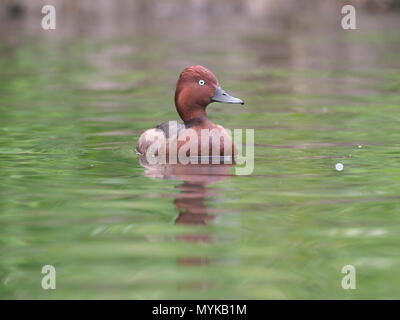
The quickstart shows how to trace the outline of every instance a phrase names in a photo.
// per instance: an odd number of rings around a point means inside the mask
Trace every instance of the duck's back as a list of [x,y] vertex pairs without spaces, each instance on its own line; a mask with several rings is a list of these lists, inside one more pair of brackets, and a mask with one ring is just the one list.
[[166,140],[172,137],[176,137],[187,128],[185,125],[176,121],[165,121],[154,128],[146,130],[140,137],[138,141],[136,150],[140,153],[144,155],[150,145],[154,143],[156,139],[162,139]]
[[177,121],[166,121],[156,126],[156,129],[158,129],[164,132],[164,134],[167,139],[170,137],[170,132],[172,136],[177,136],[186,129],[186,126],[184,124],[176,122]]

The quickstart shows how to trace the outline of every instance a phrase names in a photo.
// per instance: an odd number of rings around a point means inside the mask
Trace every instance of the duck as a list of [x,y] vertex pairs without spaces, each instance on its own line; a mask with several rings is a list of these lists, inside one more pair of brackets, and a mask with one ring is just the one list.
[[[200,157],[213,155],[214,156],[235,156],[235,147],[230,136],[225,128],[220,125],[214,124],[207,116],[206,110],[209,104],[214,102],[243,105],[244,101],[229,94],[223,90],[214,74],[208,69],[200,65],[194,65],[186,68],[182,71],[177,81],[174,100],[177,113],[183,122],[171,121],[166,121],[142,133],[138,140],[136,150],[138,154],[147,156],[151,153],[157,156],[162,149],[165,156],[171,159],[171,152],[177,155],[182,153],[189,157],[195,156]],[[210,136],[204,136],[202,142],[202,133],[204,129],[209,130]],[[164,144],[164,149],[159,147]]]

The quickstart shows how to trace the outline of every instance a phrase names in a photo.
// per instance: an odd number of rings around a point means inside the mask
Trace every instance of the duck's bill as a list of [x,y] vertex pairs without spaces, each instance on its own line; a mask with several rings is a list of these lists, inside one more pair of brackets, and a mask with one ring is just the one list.
[[211,101],[216,102],[226,103],[235,104],[244,104],[243,100],[236,98],[232,96],[227,93],[220,87],[216,87],[215,93],[211,99]]

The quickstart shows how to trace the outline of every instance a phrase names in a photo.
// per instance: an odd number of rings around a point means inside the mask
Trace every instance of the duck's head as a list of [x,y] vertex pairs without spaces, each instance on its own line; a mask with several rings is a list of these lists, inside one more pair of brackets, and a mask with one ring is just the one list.
[[205,110],[208,105],[212,102],[220,102],[234,104],[245,104],[242,100],[234,97],[225,92],[220,86],[216,78],[212,72],[203,66],[198,65],[188,67],[182,71],[177,83],[175,95],[175,104],[180,117],[186,122],[206,115]]

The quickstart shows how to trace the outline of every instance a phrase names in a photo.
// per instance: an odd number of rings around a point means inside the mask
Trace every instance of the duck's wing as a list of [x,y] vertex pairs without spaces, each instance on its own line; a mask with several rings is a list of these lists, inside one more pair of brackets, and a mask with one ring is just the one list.
[[186,126],[183,124],[176,121],[166,121],[156,126],[156,129],[158,129],[164,132],[165,137],[169,139],[170,135],[174,136],[176,135],[177,136],[183,131],[186,129]]

